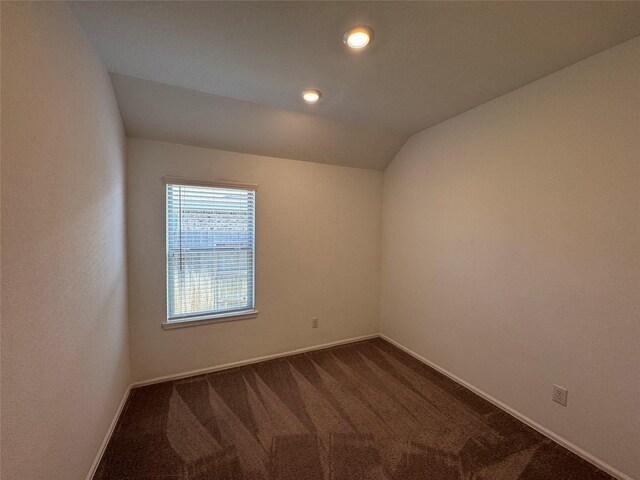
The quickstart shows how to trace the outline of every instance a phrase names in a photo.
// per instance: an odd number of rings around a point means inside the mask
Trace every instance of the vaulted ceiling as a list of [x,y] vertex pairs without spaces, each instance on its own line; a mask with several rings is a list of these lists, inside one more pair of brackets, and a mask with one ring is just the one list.
[[[265,155],[383,170],[410,135],[640,34],[640,2],[160,2],[106,2],[72,2],[75,14],[111,72],[127,135]],[[349,26],[368,24],[375,30],[375,39],[367,50],[354,54],[342,44],[342,36]],[[317,88],[324,93],[318,105],[307,105],[299,99],[304,88]]]

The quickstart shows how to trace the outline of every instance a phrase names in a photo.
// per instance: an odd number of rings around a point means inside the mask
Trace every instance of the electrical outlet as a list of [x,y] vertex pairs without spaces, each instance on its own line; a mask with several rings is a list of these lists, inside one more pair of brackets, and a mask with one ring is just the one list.
[[567,389],[564,388],[558,385],[553,384],[553,391],[552,400],[564,406],[568,405],[567,404],[567,397],[568,393]]
[[312,318],[311,322],[312,324],[312,328],[318,328],[319,326],[319,318]]

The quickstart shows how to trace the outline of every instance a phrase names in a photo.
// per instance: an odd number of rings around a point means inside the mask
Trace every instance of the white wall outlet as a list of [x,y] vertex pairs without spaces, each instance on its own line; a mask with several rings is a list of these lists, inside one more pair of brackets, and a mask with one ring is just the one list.
[[554,384],[553,387],[553,393],[552,397],[553,401],[554,401],[564,406],[568,405],[567,404],[567,398],[568,392],[566,388]]
[[319,318],[312,318],[311,322],[312,326],[312,328],[318,328],[319,326]]

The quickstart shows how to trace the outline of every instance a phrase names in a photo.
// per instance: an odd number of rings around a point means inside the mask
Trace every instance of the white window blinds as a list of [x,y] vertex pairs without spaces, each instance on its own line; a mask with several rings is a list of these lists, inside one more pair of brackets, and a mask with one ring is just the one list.
[[182,321],[186,319],[253,309],[254,303],[255,217],[255,187],[224,186],[200,184],[181,184],[166,180],[166,221],[168,321]]

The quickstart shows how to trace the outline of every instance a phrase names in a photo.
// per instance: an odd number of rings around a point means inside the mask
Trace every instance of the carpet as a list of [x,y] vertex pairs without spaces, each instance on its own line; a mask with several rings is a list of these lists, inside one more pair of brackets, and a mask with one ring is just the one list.
[[94,478],[98,480],[172,479],[181,480],[355,480],[363,479],[418,480],[596,480],[613,478],[461,386],[380,338],[138,388],[132,390]]

